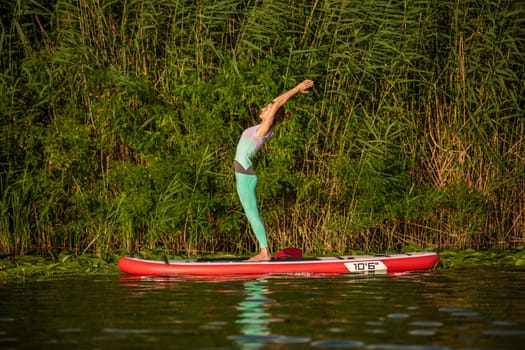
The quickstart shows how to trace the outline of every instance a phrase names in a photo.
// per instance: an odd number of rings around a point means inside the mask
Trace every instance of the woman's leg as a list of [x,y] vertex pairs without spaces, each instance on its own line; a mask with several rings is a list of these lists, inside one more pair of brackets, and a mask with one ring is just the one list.
[[257,176],[239,173],[235,172],[237,191],[242,205],[248,220],[257,239],[261,249],[267,249],[268,247],[266,232],[264,225],[260,217],[257,204],[256,195],[256,188],[258,180]]

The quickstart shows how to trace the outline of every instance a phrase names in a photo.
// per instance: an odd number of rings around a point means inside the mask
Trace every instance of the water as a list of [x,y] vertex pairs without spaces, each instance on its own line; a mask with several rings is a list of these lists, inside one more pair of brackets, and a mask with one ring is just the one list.
[[0,285],[0,349],[335,349],[344,348],[378,350],[525,349],[525,270],[508,268],[472,268],[461,270],[439,270],[391,276],[279,277],[236,279],[213,279],[164,278],[142,279],[126,278],[120,275],[103,276],[83,275],[43,281],[10,282]]

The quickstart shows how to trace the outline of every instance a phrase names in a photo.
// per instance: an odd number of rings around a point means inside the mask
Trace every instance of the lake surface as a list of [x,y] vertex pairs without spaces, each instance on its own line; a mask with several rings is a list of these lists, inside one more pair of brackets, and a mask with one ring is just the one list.
[[379,350],[500,349],[525,349],[525,269],[483,267],[410,273],[399,275],[351,275],[318,277],[294,276],[236,279],[130,278],[120,275],[76,275],[57,279],[6,283],[0,285],[0,349],[334,349],[345,348]]

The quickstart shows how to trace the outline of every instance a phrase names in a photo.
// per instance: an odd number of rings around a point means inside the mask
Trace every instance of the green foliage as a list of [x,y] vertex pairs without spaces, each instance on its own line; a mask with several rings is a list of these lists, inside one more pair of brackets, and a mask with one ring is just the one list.
[[80,273],[90,273],[105,274],[118,273],[116,262],[117,257],[114,256],[103,259],[98,257],[85,254],[78,256],[67,251],[56,254],[52,250],[48,256],[25,256],[14,259],[0,259],[0,281],[4,280],[47,279],[52,277],[72,275]]
[[519,246],[512,249],[502,251],[504,250],[494,249],[481,251],[470,249],[459,250],[457,249],[447,250],[441,253],[440,254],[440,262],[438,267],[443,268],[452,268],[473,266],[477,265],[478,266],[525,266],[525,250],[523,246]]
[[170,252],[246,252],[255,249],[236,195],[231,163],[241,130],[256,123],[259,109],[273,98],[307,77],[316,80],[311,95],[294,97],[287,106],[294,118],[274,131],[276,135],[258,156],[259,201],[273,247],[292,245],[302,247],[306,252],[393,249],[409,246],[508,247],[522,244],[525,213],[524,116],[524,28],[521,22],[525,11],[512,0],[481,4],[473,1],[451,2],[416,1],[397,3],[386,1],[240,1],[138,0],[128,1],[48,0],[12,2],[0,5],[0,103],[2,140],[0,150],[0,252],[16,255],[62,249],[105,256],[117,250],[159,249]]

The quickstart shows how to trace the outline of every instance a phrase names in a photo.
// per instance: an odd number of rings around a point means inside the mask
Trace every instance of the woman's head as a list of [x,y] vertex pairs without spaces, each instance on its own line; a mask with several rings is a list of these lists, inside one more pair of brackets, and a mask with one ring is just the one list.
[[274,118],[272,126],[278,124],[282,123],[285,119],[286,120],[290,119],[291,115],[291,113],[286,111],[283,105],[277,111]]
[[[277,111],[273,119],[272,127],[277,124],[281,123],[285,120],[287,120],[291,118],[291,113],[286,111],[284,107],[282,105]],[[261,119],[264,120],[269,116],[268,114],[271,109],[273,103],[270,103],[262,109],[260,116]]]

